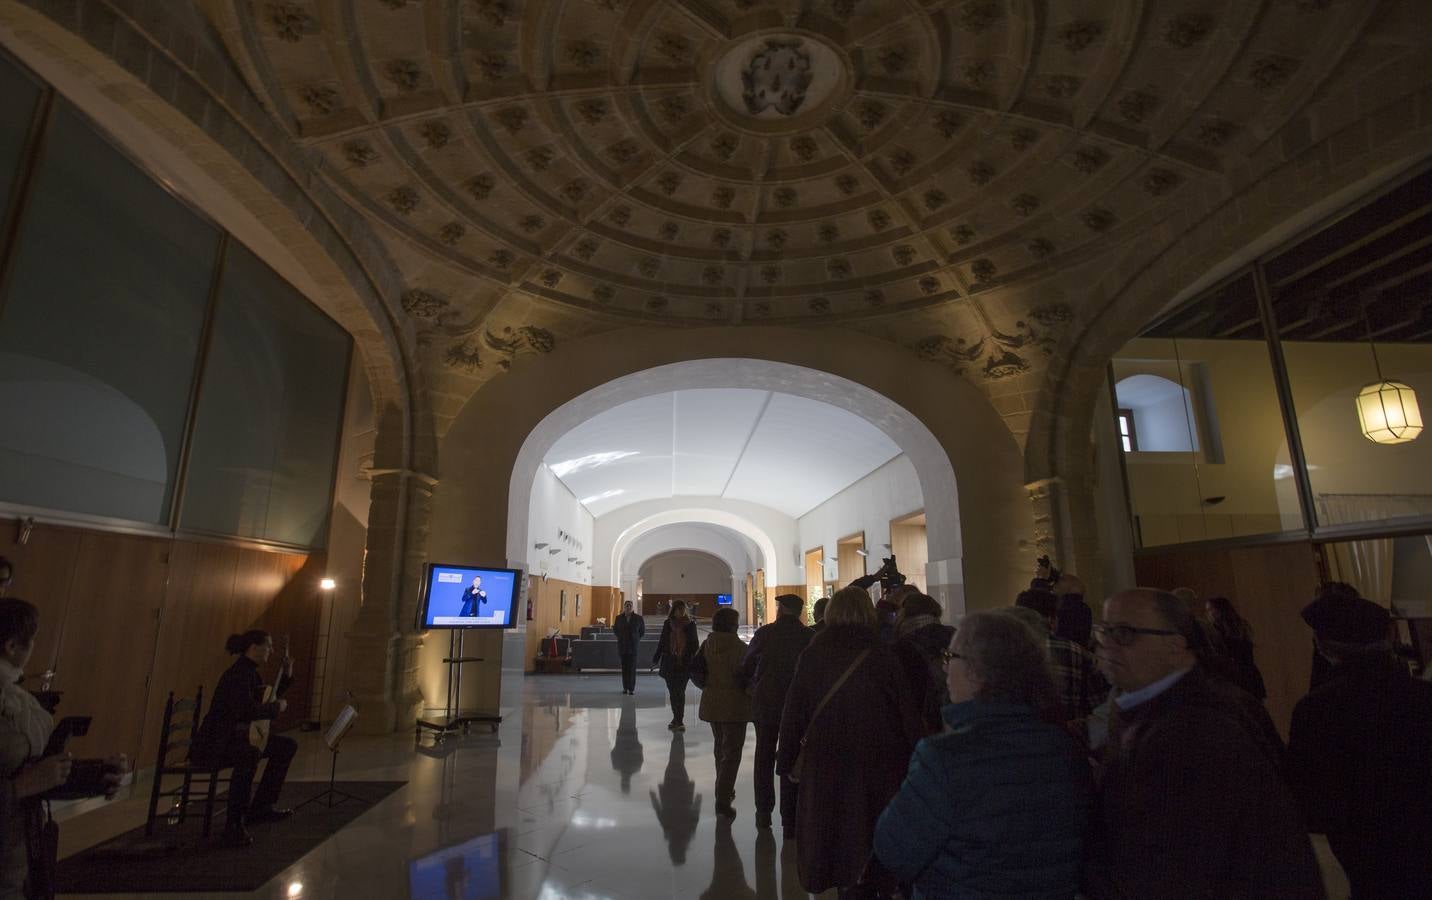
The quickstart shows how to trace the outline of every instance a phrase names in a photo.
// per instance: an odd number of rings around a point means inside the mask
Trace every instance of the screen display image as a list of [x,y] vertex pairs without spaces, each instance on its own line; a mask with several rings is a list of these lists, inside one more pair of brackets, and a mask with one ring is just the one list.
[[520,592],[520,571],[511,569],[439,564],[429,564],[425,586],[422,628],[510,628],[516,625],[515,608]]
[[732,605],[732,595],[728,594],[717,594],[717,605],[723,606]]
[[424,897],[440,897],[467,900],[495,900],[506,895],[502,862],[502,832],[478,837],[458,845],[441,849],[410,863],[410,895],[415,898]]

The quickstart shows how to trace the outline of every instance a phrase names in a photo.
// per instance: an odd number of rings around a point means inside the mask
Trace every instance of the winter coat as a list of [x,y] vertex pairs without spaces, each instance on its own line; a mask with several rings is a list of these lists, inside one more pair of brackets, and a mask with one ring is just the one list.
[[[879,639],[876,630],[852,625],[831,625],[814,638],[801,656],[787,696],[778,742],[776,774],[789,775],[805,743],[796,820],[798,870],[802,884],[811,894],[856,883],[871,853],[876,819],[900,787],[920,728],[919,714],[899,656]],[[812,716],[818,704],[861,652],[871,651],[813,721]]]
[[694,620],[688,617],[684,624],[685,644],[682,653],[679,657],[670,651],[676,619],[668,617],[663,624],[662,632],[651,663],[658,666],[661,678],[683,678],[688,676],[690,664],[699,648],[699,638]]
[[894,648],[905,666],[907,675],[921,713],[922,727],[921,736],[938,734],[943,728],[942,710],[949,701],[947,682],[940,653],[948,648],[955,629],[941,623],[932,616],[921,616],[929,621],[921,624],[913,620],[905,624],[913,627],[895,641]]
[[1267,693],[1264,679],[1256,663],[1253,644],[1247,639],[1231,638],[1223,637],[1218,640],[1217,645],[1221,659],[1215,669],[1228,681],[1261,701],[1266,699]]
[[1231,694],[1196,667],[1159,695],[1115,716],[1108,741],[1109,759],[1099,786],[1087,836],[1085,892],[1093,900],[1263,900],[1323,900],[1325,893],[1312,848],[1294,801],[1278,771],[1275,752],[1261,728]]
[[778,728],[788,689],[795,672],[798,659],[815,635],[814,630],[803,625],[795,615],[782,616],[757,630],[746,650],[741,672],[750,687],[752,719],[760,725]]
[[1401,663],[1385,655],[1381,658],[1351,659],[1333,667],[1329,679],[1299,702],[1293,712],[1288,750],[1288,775],[1310,831],[1327,835],[1331,849],[1348,876],[1354,899],[1432,898],[1432,684],[1412,678]]
[[705,676],[698,684],[701,689],[699,716],[703,722],[746,722],[750,720],[751,704],[741,677],[741,664],[747,647],[734,632],[714,632],[706,640],[692,669],[704,668]]
[[1003,897],[1072,899],[1078,887],[1083,840],[1093,785],[1088,765],[1065,729],[1041,720],[1033,708],[1020,703],[972,700],[946,706],[943,712],[948,731],[918,743],[904,784],[879,819],[874,848],[882,864],[915,890],[914,899]]
[[618,647],[618,656],[631,656],[637,653],[646,629],[644,618],[634,612],[629,615],[623,613],[615,617],[613,630]]

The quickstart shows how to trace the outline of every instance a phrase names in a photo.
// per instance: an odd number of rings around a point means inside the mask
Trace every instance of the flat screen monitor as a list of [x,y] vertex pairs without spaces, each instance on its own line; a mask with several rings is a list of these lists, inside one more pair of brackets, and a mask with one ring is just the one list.
[[441,849],[410,862],[410,896],[415,897],[441,897],[465,900],[494,900],[507,895],[503,865],[503,848],[502,831],[477,837],[457,845]]
[[728,594],[717,594],[717,604],[723,606],[732,604],[732,595]]
[[442,564],[429,564],[426,571],[421,627],[428,629],[473,628],[513,628],[516,624],[515,611],[521,588],[521,571],[514,569]]

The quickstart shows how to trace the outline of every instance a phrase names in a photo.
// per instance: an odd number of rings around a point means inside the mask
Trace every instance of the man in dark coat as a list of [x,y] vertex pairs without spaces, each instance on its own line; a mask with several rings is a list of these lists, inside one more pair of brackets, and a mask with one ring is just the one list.
[[645,632],[645,623],[643,617],[635,613],[632,601],[624,601],[622,613],[615,618],[613,630],[617,644],[622,673],[623,694],[633,695],[636,683],[636,659],[640,643]]
[[1331,849],[1349,878],[1352,900],[1396,900],[1432,897],[1432,684],[1416,680],[1392,654],[1390,614],[1383,607],[1362,598],[1341,598],[1316,600],[1302,615],[1314,630],[1318,650],[1332,664],[1329,677],[1297,704],[1293,714],[1288,751],[1288,775],[1310,831],[1327,834]]
[[481,586],[481,576],[474,576],[472,584],[462,593],[462,605],[459,615],[463,617],[474,617],[478,615],[481,607],[487,603],[487,593]]
[[1097,900],[1276,898],[1283,900],[1323,900],[1325,895],[1318,867],[1297,809],[1257,724],[1232,695],[1199,670],[1193,648],[1198,645],[1196,620],[1180,599],[1164,591],[1140,589],[1118,593],[1105,603],[1099,634],[1099,662],[1116,690],[1107,761],[1097,796],[1086,848],[1085,893]]
[[[754,787],[757,827],[770,828],[776,803],[774,772],[781,717],[787,693],[799,656],[814,636],[813,630],[800,623],[803,599],[793,593],[776,596],[777,619],[756,631],[746,651],[741,672],[752,697],[752,713],[756,734],[754,769]],[[793,836],[796,810],[797,786],[782,777],[780,787],[780,811],[786,837]]]

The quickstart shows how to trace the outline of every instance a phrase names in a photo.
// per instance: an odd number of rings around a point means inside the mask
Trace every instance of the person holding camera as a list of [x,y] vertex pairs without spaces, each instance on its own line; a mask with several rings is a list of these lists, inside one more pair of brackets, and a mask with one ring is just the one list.
[[[39,625],[39,609],[22,599],[0,599],[0,900],[53,896],[46,875],[54,865],[57,846],[53,835],[45,837],[44,795],[69,781],[75,763],[68,752],[45,755],[54,723],[50,713],[19,683],[32,654]],[[105,761],[103,782],[94,793],[113,797],[129,764],[121,754]]]
[[[274,653],[273,639],[266,631],[252,630],[228,637],[225,650],[238,657],[218,682],[209,712],[204,716],[190,753],[195,764],[232,767],[224,842],[232,846],[247,846],[253,842],[246,825],[287,818],[293,810],[274,808],[297,748],[296,740],[272,733],[262,750],[248,740],[252,722],[274,719],[288,707],[283,695],[292,677],[293,660],[286,655],[271,703],[260,702],[265,688],[258,668]],[[253,781],[260,760],[269,760],[256,794],[250,803]]]

